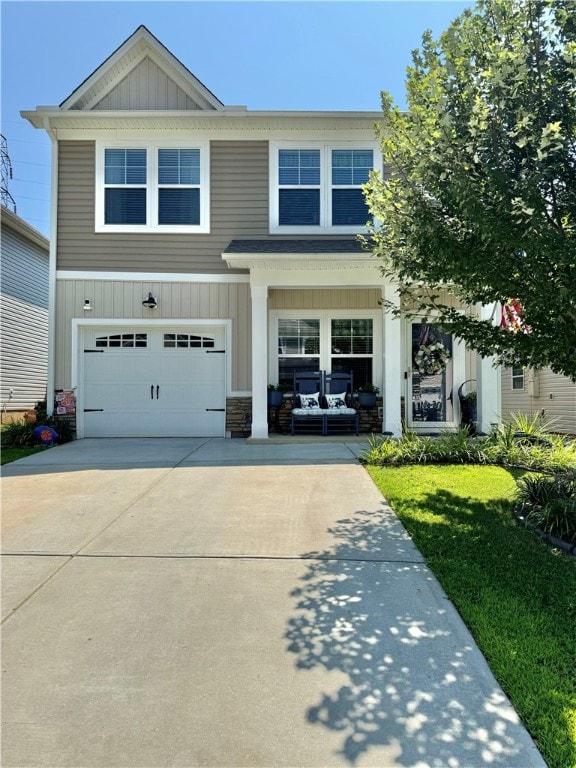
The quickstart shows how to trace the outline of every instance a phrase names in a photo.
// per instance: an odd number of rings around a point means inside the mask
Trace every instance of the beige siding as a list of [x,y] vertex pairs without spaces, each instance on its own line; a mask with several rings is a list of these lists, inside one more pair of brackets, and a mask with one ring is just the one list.
[[[71,327],[73,318],[110,320],[108,319],[142,319],[143,326],[156,319],[190,319],[191,324],[197,319],[232,319],[232,390],[237,391],[250,390],[251,362],[250,344],[251,332],[251,322],[249,285],[245,283],[179,283],[83,280],[61,280],[57,282],[56,363],[56,388],[69,388],[71,384]],[[152,312],[142,306],[142,301],[150,291],[158,300],[158,308]],[[93,309],[88,313],[83,310],[84,299],[90,299]]]
[[502,416],[506,419],[512,413],[519,412],[531,415],[543,410],[546,418],[556,420],[554,427],[555,431],[571,434],[576,434],[576,384],[567,377],[553,373],[549,368],[543,369],[535,374],[537,385],[535,395],[530,394],[528,382],[529,376],[526,372],[524,390],[512,390],[511,369],[505,367],[502,371]]
[[196,103],[176,84],[167,75],[159,66],[147,57],[93,108],[97,110],[196,110],[202,108]]
[[221,254],[233,238],[262,236],[268,234],[268,142],[211,142],[211,234],[114,234],[94,233],[95,184],[95,142],[60,142],[59,168],[58,223],[58,269],[78,270],[213,273],[230,272]]
[[269,293],[268,307],[275,310],[302,309],[314,309],[318,310],[333,309],[378,309],[382,294],[380,289],[293,289],[289,290],[271,289]]

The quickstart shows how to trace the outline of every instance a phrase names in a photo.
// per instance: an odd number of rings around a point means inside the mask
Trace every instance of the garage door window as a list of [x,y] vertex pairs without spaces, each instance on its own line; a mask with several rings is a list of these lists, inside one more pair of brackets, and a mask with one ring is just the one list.
[[187,348],[191,349],[204,348],[212,348],[216,345],[213,337],[189,334],[164,334],[163,341],[164,348]]
[[135,333],[130,334],[118,334],[96,337],[96,347],[103,348],[146,348],[148,345],[147,334]]

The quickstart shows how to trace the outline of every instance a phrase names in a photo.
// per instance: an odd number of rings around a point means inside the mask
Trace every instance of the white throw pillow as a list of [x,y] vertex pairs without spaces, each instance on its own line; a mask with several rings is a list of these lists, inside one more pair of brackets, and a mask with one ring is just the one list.
[[302,409],[317,408],[319,407],[319,392],[311,394],[300,394],[300,406]]
[[346,407],[346,392],[339,394],[326,394],[325,396],[327,403],[327,408],[339,408]]

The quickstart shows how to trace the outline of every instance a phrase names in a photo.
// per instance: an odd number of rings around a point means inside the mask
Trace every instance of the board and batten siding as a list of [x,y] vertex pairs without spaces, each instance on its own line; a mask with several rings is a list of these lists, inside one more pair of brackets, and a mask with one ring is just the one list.
[[294,309],[315,310],[378,309],[382,293],[380,289],[270,289],[267,307],[272,310],[290,310]]
[[58,237],[57,269],[70,270],[119,271],[178,273],[231,273],[221,255],[232,239],[266,236],[269,229],[268,206],[268,143],[264,141],[214,141],[210,142],[211,170],[211,232],[207,234],[117,233],[98,233],[94,232],[95,210],[95,143],[91,141],[60,141],[59,146]]
[[[192,327],[195,319],[231,319],[232,391],[245,391],[251,388],[251,315],[250,288],[247,283],[201,283],[89,280],[57,280],[56,352],[56,388],[70,388],[72,379],[71,362],[72,340],[71,336],[72,318],[96,320],[102,318],[104,326],[109,319],[142,320],[142,325],[152,324],[157,319],[189,320]],[[141,306],[150,291],[158,301],[157,309],[151,310]],[[85,299],[89,299],[93,308],[89,313],[83,310]]]
[[100,101],[92,108],[96,110],[197,110],[205,107],[195,102],[149,57],[145,57],[127,76]]
[[534,373],[537,383],[537,396],[530,395],[528,383],[529,371],[525,371],[524,390],[512,390],[512,372],[510,368],[502,368],[502,419],[508,419],[511,413],[524,413],[531,416],[543,410],[545,418],[556,421],[551,430],[563,433],[576,435],[576,384],[567,377],[553,372],[548,367]]
[[[3,411],[20,411],[32,409],[37,402],[45,399],[47,378],[48,324],[48,241],[37,233],[33,241],[24,236],[29,226],[23,221],[21,231],[16,217],[2,210],[2,233],[1,310],[0,319],[2,330],[0,369],[0,403]],[[17,228],[5,226],[12,221]]]

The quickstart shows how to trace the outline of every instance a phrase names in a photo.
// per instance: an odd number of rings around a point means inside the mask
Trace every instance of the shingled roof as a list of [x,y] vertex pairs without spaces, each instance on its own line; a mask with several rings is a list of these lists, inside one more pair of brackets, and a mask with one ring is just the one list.
[[228,254],[317,254],[368,253],[356,237],[333,240],[327,238],[305,239],[246,239],[232,240],[223,253]]

